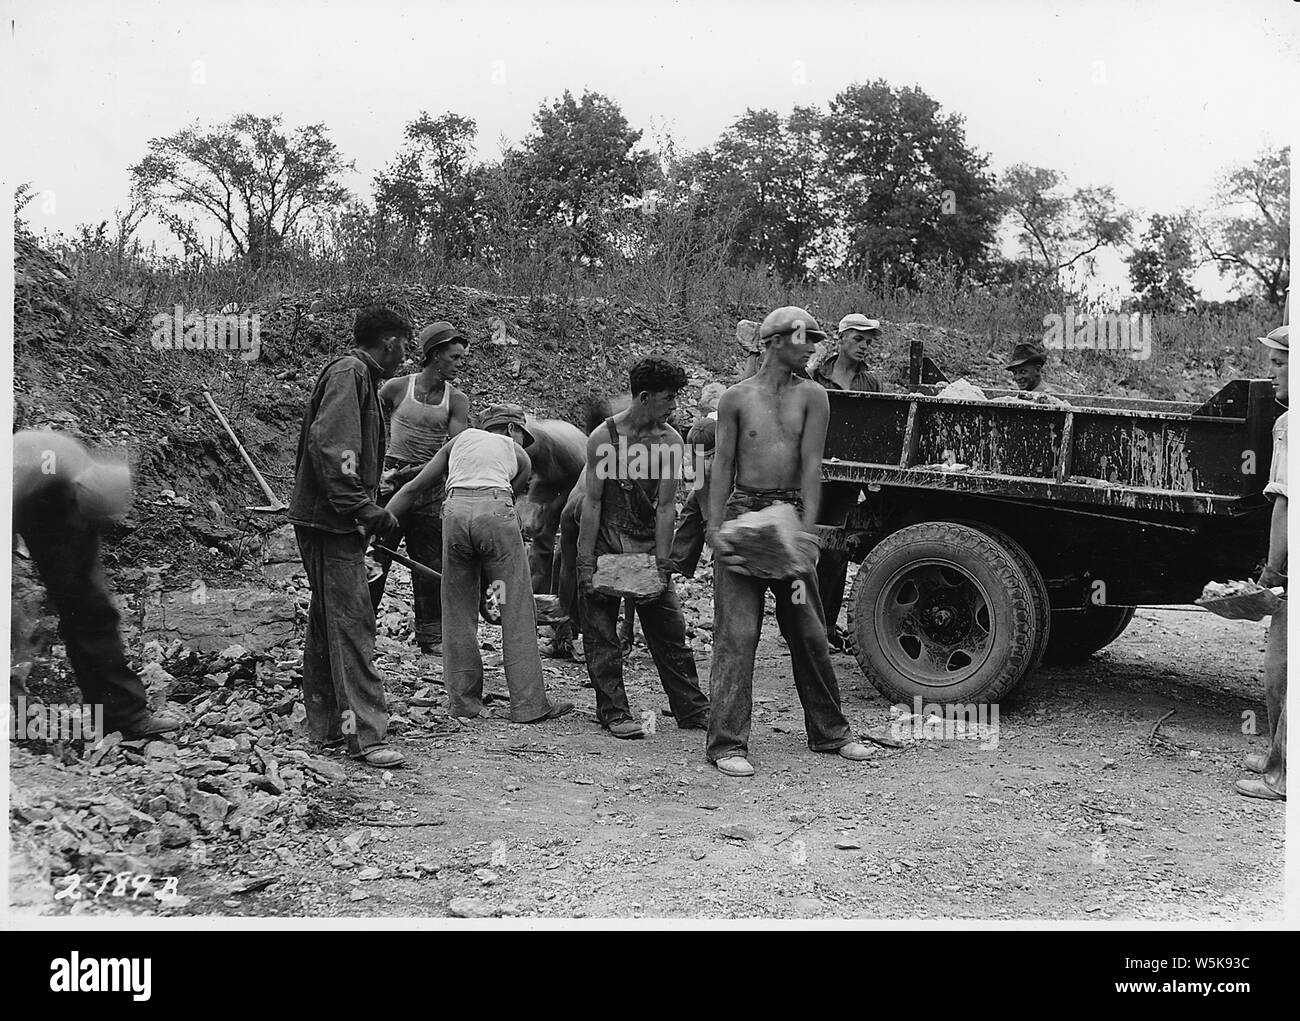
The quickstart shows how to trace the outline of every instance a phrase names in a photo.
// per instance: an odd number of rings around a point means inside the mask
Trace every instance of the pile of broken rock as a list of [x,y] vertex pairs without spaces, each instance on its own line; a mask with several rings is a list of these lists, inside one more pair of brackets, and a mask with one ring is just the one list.
[[[143,675],[153,704],[188,719],[186,727],[165,739],[127,740],[117,731],[84,748],[53,747],[54,757],[16,745],[11,761],[11,833],[15,881],[11,885],[11,903],[39,910],[58,908],[56,895],[76,879],[84,888],[98,876],[119,873],[161,876],[203,859],[222,841],[251,849],[272,851],[292,832],[302,829],[311,811],[313,790],[347,779],[343,761],[309,752],[296,663],[272,660],[234,645],[214,655],[151,641],[145,648]],[[162,905],[183,908],[184,896]]]

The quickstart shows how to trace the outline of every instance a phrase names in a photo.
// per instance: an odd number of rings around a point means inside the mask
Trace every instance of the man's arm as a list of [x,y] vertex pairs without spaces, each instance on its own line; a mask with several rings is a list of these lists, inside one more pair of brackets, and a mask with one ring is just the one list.
[[391,416],[400,399],[401,391],[405,382],[405,377],[399,377],[386,381],[378,390],[379,401],[385,428],[385,434],[391,436]]
[[454,438],[445,443],[425,466],[392,497],[387,506],[396,517],[401,518],[408,512],[420,495],[428,491],[446,476],[450,452],[455,441]]
[[516,471],[512,479],[511,485],[512,491],[515,496],[521,495],[527,488],[531,474],[531,461],[524,448],[515,442]]
[[1266,566],[1259,582],[1268,587],[1286,584],[1288,565],[1287,532],[1287,517],[1288,497],[1280,495],[1274,496],[1271,520],[1268,558]]
[[[451,389],[448,431],[448,438],[454,437],[467,428],[469,403],[466,395],[455,388]],[[444,385],[451,387],[450,381]]]
[[601,449],[605,442],[601,437],[604,428],[602,424],[588,438],[585,474],[585,497],[579,530],[577,562],[579,588],[590,590],[590,580],[595,567],[595,546],[601,518],[604,480],[598,470]]
[[733,388],[729,388],[723,395],[719,403],[716,435],[709,491],[706,538],[716,550],[716,531],[722,522],[726,503],[732,488],[735,469],[737,440],[739,433],[739,412],[740,398]]
[[[660,448],[659,480],[657,489],[655,535],[655,556],[661,567],[669,562],[676,523],[676,497],[681,475],[681,467],[687,452],[680,434],[670,426],[666,430],[666,441]],[[671,456],[667,453],[671,448],[681,452],[681,456]]]
[[820,507],[822,460],[829,417],[829,401],[825,390],[821,386],[803,387],[807,397],[807,402],[803,430],[800,443],[801,469],[801,492],[804,504],[803,521],[805,531],[812,533],[816,531],[815,525]]

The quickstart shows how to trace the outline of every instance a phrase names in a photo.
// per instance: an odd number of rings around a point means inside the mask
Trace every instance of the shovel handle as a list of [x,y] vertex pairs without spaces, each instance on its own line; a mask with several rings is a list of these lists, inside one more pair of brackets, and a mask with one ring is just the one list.
[[266,482],[259,470],[237,437],[225,416],[214,400],[210,391],[205,386],[203,393],[207,403],[231,439],[245,463],[251,471],[271,506],[267,508],[257,508],[255,509],[277,511],[287,509],[287,504],[282,503]]

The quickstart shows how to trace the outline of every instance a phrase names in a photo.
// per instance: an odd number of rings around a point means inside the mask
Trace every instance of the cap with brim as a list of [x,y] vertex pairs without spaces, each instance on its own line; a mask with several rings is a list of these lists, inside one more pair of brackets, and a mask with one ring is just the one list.
[[421,353],[422,359],[426,360],[434,349],[445,344],[453,342],[459,342],[469,347],[469,339],[451,324],[444,321],[439,321],[427,326],[419,335],[417,342]]
[[1010,369],[1023,365],[1036,362],[1042,365],[1046,360],[1046,353],[1040,346],[1033,344],[1016,344],[1010,359],[1005,368]]
[[825,340],[826,336],[813,316],[804,309],[792,305],[773,310],[762,322],[759,332],[760,340],[765,344],[777,337],[802,331],[804,338],[813,342]]
[[871,319],[860,313],[851,313],[843,318],[838,325],[837,332],[841,334],[847,330],[872,331],[878,331],[882,328],[879,320]]
[[1259,342],[1270,348],[1289,351],[1289,325],[1284,325],[1272,331],[1265,337],[1258,338]]
[[522,407],[515,405],[494,405],[485,410],[481,419],[480,428],[486,431],[496,426],[504,424],[516,426],[524,433],[523,447],[528,447],[533,443],[535,438],[526,425],[526,415]]

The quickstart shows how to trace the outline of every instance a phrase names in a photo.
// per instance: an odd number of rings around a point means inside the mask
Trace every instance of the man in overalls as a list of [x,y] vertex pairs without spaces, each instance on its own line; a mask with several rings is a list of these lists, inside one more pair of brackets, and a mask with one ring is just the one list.
[[637,362],[630,371],[632,401],[628,409],[608,419],[591,433],[587,447],[586,494],[579,533],[577,571],[587,669],[596,693],[598,721],[617,738],[643,737],[643,726],[632,716],[623,681],[623,668],[617,625],[621,598],[596,593],[591,587],[597,559],[601,554],[654,553],[664,587],[659,596],[636,604],[644,634],[679,729],[706,729],[708,722],[709,701],[700,689],[695,662],[686,640],[684,616],[672,583],[670,554],[676,517],[675,496],[681,469],[682,439],[668,421],[676,406],[677,393],[686,386],[686,373],[676,364],[663,358],[648,357]]
[[[451,383],[458,375],[468,347],[468,339],[448,322],[435,322],[422,331],[417,341],[423,358],[421,372],[394,378],[379,389],[380,403],[389,425],[390,436],[380,494],[380,505],[386,505],[394,493],[422,469],[448,440],[467,428],[469,399]],[[442,486],[429,488],[400,520],[408,554],[414,560],[442,572],[442,511],[445,490]],[[439,581],[413,572],[416,641],[423,653],[442,655],[442,607]],[[369,582],[372,606],[378,611],[392,560],[380,551],[373,558],[382,572]]]

